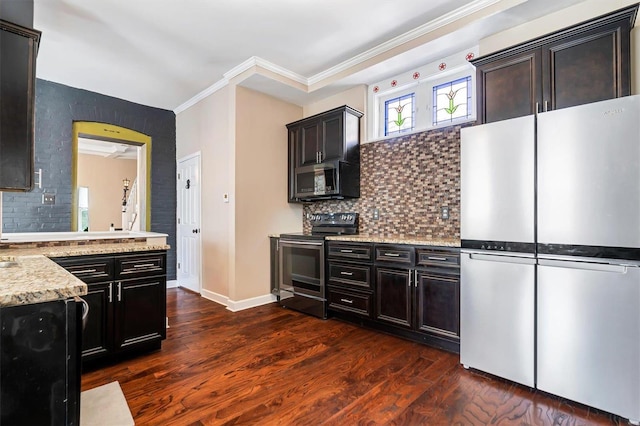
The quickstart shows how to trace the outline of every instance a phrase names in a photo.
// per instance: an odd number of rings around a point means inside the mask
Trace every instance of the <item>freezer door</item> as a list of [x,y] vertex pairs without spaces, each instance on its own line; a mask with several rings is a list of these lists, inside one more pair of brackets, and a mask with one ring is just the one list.
[[461,238],[465,240],[534,242],[534,155],[535,119],[533,115],[461,129]]
[[640,268],[633,267],[569,261],[539,260],[538,272],[537,327],[537,387],[541,390],[634,420],[640,420]]
[[620,247],[640,247],[640,147],[640,96],[626,97],[543,113],[538,116],[538,243]]
[[532,387],[534,386],[534,303],[535,281],[535,259],[531,257],[496,256],[461,252],[461,312],[460,361],[466,367],[470,367]]

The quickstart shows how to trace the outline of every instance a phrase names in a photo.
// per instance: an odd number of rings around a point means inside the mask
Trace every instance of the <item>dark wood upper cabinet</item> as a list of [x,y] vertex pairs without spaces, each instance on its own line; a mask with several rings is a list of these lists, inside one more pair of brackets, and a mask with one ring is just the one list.
[[486,123],[623,96],[631,95],[630,48],[630,31],[633,26],[638,9],[635,5],[583,23],[471,61],[477,68],[477,111],[478,123]]
[[[295,167],[337,160],[353,163],[359,163],[360,118],[362,113],[346,105],[288,124],[290,143],[290,147],[295,149]],[[296,139],[291,141],[291,137]]]
[[34,153],[35,68],[37,51],[41,33],[39,31],[23,27],[0,19],[0,191],[29,191],[33,188]]

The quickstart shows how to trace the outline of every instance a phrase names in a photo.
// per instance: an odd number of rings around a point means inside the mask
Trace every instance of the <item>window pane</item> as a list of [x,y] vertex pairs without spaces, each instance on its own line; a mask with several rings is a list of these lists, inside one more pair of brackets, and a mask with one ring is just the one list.
[[470,117],[471,113],[471,76],[462,78],[433,87],[433,103],[434,107],[433,116],[433,124],[436,125],[445,122],[451,122],[457,119],[465,119]]
[[397,134],[413,130],[415,126],[415,112],[414,103],[415,93],[411,93],[400,97],[391,99],[385,102],[385,136],[395,134]]

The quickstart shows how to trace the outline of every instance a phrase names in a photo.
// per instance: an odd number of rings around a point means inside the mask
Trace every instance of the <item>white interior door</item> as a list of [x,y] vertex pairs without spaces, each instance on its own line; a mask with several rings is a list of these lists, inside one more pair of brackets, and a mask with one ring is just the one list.
[[178,193],[178,239],[177,256],[178,260],[177,273],[178,285],[197,293],[201,293],[201,228],[200,219],[201,191],[200,158],[200,152],[182,159],[178,161],[178,179],[177,183]]

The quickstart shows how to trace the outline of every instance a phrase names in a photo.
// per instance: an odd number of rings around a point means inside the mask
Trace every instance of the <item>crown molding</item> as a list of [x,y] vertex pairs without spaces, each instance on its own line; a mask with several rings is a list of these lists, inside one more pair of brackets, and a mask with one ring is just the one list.
[[222,79],[174,109],[174,113],[178,114],[225,86],[235,77],[253,68],[258,67],[305,86],[308,94],[309,87],[333,76],[341,73],[357,65],[426,35],[487,8],[503,2],[507,3],[505,10],[515,5],[524,3],[529,0],[475,0],[469,4],[448,13],[351,58],[337,65],[327,69],[308,78],[257,56],[253,56],[226,72]]
[[[426,35],[434,31],[468,16],[501,2],[506,0],[476,0],[471,3],[441,16],[418,27],[379,45],[353,57],[337,65],[308,78],[308,84],[313,85],[319,82],[349,69],[354,66],[387,52],[404,44]],[[527,1],[529,0],[521,0],[519,4]]]
[[228,81],[255,66],[259,67],[301,84],[308,85],[308,79],[301,75],[257,56],[253,56],[224,74],[224,76]]
[[178,114],[184,111],[210,95],[223,88],[228,84],[228,80],[225,77],[197,94],[185,102],[174,109],[173,113]]

